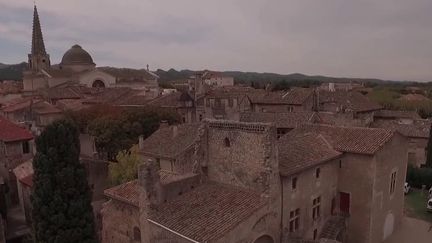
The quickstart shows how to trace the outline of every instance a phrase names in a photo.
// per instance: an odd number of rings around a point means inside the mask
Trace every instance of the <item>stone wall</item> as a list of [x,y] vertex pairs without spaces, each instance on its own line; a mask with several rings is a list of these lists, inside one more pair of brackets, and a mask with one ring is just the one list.
[[[370,227],[373,187],[375,172],[375,160],[373,156],[347,153],[341,159],[341,167],[339,170],[338,188],[340,192],[348,193],[350,197],[350,207],[347,231],[348,238],[346,242],[355,243],[365,243],[370,241]],[[340,203],[340,198],[338,197],[337,202]]]
[[[337,213],[336,201],[337,193],[338,178],[337,176],[339,168],[339,158],[316,166],[288,177],[283,177],[282,181],[283,189],[282,199],[283,211],[283,232],[289,232],[290,212],[300,208],[299,224],[300,226],[298,232],[290,233],[290,237],[300,237],[306,239],[313,239],[313,233],[316,228],[319,234],[325,222],[329,219],[332,214],[332,202],[333,200],[334,213]],[[312,215],[313,200],[318,197],[320,197],[320,217],[314,221]],[[296,188],[293,190],[293,178],[296,178]],[[319,178],[316,178],[316,170],[319,168],[320,173]]]
[[5,243],[5,230],[2,217],[0,217],[0,243]]
[[428,140],[427,138],[409,138],[409,147],[408,152],[410,155],[408,158],[408,162],[417,167],[419,167],[424,164],[425,164],[426,160],[426,151]]
[[[376,169],[373,192],[373,199],[371,211],[371,243],[378,243],[383,241],[385,237],[389,236],[393,231],[397,229],[400,224],[403,217],[404,198],[404,194],[403,190],[406,176],[407,162],[407,139],[398,134],[396,134],[390,142],[385,145],[377,154],[375,158],[375,163]],[[391,173],[396,172],[397,177],[393,193],[390,193]]]
[[134,241],[134,229],[140,228],[139,217],[139,208],[120,202],[113,200],[111,200],[104,204],[101,214],[103,218],[103,226],[102,243],[114,243],[137,242],[141,241]]
[[274,186],[275,180],[279,181],[279,174],[277,157],[276,136],[276,129],[268,125],[254,123],[222,122],[208,122],[206,159],[207,157],[208,178],[210,180],[263,192]]

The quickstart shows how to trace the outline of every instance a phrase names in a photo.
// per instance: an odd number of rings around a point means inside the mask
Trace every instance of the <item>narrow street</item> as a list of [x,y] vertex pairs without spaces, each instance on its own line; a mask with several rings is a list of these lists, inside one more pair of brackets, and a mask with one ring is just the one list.
[[388,238],[384,243],[432,243],[432,228],[431,230],[432,225],[428,222],[408,217],[404,217],[402,223],[401,227]]

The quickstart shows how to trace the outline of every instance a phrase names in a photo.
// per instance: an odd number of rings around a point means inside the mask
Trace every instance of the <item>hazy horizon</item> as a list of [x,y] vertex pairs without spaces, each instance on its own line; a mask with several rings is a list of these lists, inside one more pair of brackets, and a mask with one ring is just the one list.
[[[186,69],[195,70],[208,69],[224,71],[266,72],[284,74],[298,73],[336,77],[359,78],[377,78],[387,80],[405,80],[432,81],[432,14],[432,1],[424,0],[405,1],[401,0],[362,0],[349,2],[341,0],[315,1],[287,1],[275,0],[270,3],[254,0],[248,0],[207,2],[195,0],[187,0],[179,2],[126,0],[121,2],[112,0],[70,1],[38,0],[36,3],[39,11],[46,48],[53,64],[59,63],[64,52],[77,42],[90,53],[98,66],[144,68],[148,63],[151,70],[173,68],[177,70]],[[27,55],[30,51],[33,10],[33,0],[7,0],[0,3],[0,48],[2,55],[0,62],[9,64],[27,61]]]

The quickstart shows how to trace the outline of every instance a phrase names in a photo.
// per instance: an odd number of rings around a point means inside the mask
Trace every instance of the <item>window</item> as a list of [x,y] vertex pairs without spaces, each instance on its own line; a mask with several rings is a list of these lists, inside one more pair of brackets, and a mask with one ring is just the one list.
[[339,160],[339,168],[342,168],[342,160]]
[[317,229],[314,229],[313,236],[313,240],[316,240],[317,238],[317,232],[318,234]]
[[227,137],[226,139],[225,137],[224,142],[225,147],[230,147],[230,141]]
[[396,179],[397,173],[396,171],[391,174],[390,187],[390,194],[392,195],[394,193],[396,184]]
[[315,177],[318,179],[320,176],[320,168],[317,168],[315,172]]
[[228,100],[228,105],[229,107],[233,107],[233,100],[234,99],[230,98]]
[[141,242],[141,236],[140,229],[138,227],[134,227],[133,232],[134,241]]
[[292,179],[292,183],[291,186],[292,184],[292,189],[295,190],[297,186],[297,177],[293,177]]
[[287,108],[288,112],[292,112],[293,111],[293,107],[289,106]]
[[319,218],[320,216],[320,206],[321,198],[320,196],[318,197],[314,199],[313,198],[312,216],[313,220],[315,220]]
[[22,143],[22,146],[23,154],[27,154],[30,153],[30,145],[28,141],[26,141]]
[[289,231],[290,233],[298,231],[299,227],[299,221],[300,209],[295,209],[297,210],[290,211],[289,229]]

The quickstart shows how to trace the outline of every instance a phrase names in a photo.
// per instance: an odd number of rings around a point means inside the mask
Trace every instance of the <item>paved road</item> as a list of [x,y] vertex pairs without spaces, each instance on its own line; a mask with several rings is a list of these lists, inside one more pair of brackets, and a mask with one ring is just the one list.
[[388,238],[384,243],[432,243],[432,228],[430,231],[431,224],[427,222],[420,220],[408,217],[404,217],[401,227]]

